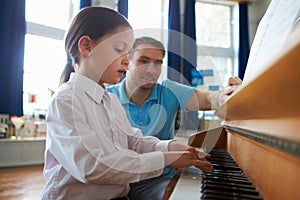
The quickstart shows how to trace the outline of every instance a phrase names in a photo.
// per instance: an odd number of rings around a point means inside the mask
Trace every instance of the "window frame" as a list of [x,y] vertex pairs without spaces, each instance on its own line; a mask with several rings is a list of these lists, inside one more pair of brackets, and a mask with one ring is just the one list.
[[[27,35],[35,36],[44,38],[47,40],[51,39],[56,40],[63,43],[64,41],[64,36],[67,29],[67,25],[64,29],[50,25],[50,26],[41,22],[35,22],[25,18],[26,28],[25,39]],[[25,115],[31,115],[35,109],[46,109],[44,100],[49,98],[45,96],[47,92],[51,95],[51,91],[37,92],[33,90],[33,91],[27,88],[23,87],[23,110]],[[66,18],[70,21],[75,13],[79,11],[79,0],[70,0],[69,3],[69,9]],[[36,72],[31,70],[27,70],[24,62],[24,70],[23,75],[24,79],[23,82],[25,83],[30,82],[27,76],[31,74],[36,74]],[[25,51],[26,51],[27,46],[26,42],[31,42],[29,41],[25,41]],[[36,102],[31,102],[30,98],[34,98]],[[48,88],[48,90],[54,90],[57,88]],[[26,52],[23,53],[26,57]],[[24,57],[24,60],[28,58]],[[38,71],[36,75],[39,75]],[[27,8],[25,5],[25,9]],[[29,12],[28,10],[25,11]],[[58,82],[57,85],[58,87]]]
[[221,57],[230,58],[231,60],[231,69],[232,73],[231,76],[232,76],[237,73],[237,64],[236,59],[237,61],[237,55],[235,45],[236,42],[235,33],[234,23],[235,19],[234,11],[235,9],[236,3],[231,2],[219,1],[197,0],[196,1],[196,2],[209,4],[216,5],[228,6],[230,10],[230,45],[228,48],[220,47],[207,46],[203,45],[198,45],[197,43],[197,57],[202,56]]

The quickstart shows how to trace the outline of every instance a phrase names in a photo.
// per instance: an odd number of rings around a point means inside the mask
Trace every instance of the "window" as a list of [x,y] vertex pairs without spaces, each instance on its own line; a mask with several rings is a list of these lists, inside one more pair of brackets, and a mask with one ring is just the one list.
[[[168,23],[168,6],[169,0],[128,0],[128,20],[133,28],[135,33],[135,37],[140,37],[147,36],[152,37],[160,41],[164,44],[165,48],[167,48],[168,32],[167,33]],[[167,78],[167,61],[166,55],[163,62],[165,67],[162,70],[161,77],[160,75],[159,81]]]
[[233,18],[233,10],[234,4],[210,3],[203,1],[197,1],[195,5],[196,19],[196,36],[198,52],[197,65],[197,70],[205,69],[209,69],[214,71],[214,79],[204,79],[208,87],[211,84],[223,86],[223,83],[227,81],[229,77],[234,75],[235,71],[235,64],[234,60],[235,58],[234,47]]
[[[204,77],[203,85],[198,85],[199,89],[210,90],[220,90],[227,81],[229,77],[233,76],[236,72],[235,62],[236,58],[234,47],[235,46],[233,22],[234,10],[234,3],[211,2],[198,0],[195,5],[196,23],[196,37],[198,57],[197,58],[197,70],[202,70],[202,74]],[[198,111],[198,117],[201,118],[218,120],[213,111]],[[204,123],[202,129],[208,129]],[[216,125],[213,123],[208,125],[211,127]]]
[[146,0],[129,0],[128,5],[128,19],[130,23],[134,29],[151,28],[161,28],[162,21],[161,16],[161,10],[162,12],[161,0],[150,0],[152,1]]
[[25,115],[31,115],[34,109],[46,109],[51,97],[51,92],[48,90],[55,90],[58,85],[60,75],[66,63],[66,58],[64,50],[64,43],[63,39],[65,31],[72,16],[79,9],[79,0],[66,1],[56,0],[46,0],[42,1],[38,0],[26,0],[26,20],[27,32],[25,38],[24,70],[24,80],[23,93],[24,91],[23,99],[24,105],[23,107]]

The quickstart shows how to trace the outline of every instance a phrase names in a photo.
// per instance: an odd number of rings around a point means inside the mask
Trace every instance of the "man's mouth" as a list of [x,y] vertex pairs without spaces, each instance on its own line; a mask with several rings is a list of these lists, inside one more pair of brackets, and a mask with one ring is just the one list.
[[155,78],[151,77],[144,77],[142,78],[150,83],[152,83],[156,82]]

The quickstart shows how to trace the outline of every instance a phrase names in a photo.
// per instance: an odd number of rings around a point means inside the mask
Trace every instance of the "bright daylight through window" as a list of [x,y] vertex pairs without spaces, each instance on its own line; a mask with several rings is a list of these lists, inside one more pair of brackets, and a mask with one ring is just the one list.
[[24,84],[23,88],[24,94],[23,96],[24,100],[24,115],[31,115],[34,109],[46,109],[48,103],[51,97],[51,90],[55,90],[58,86],[59,78],[66,61],[63,38],[64,34],[69,22],[72,13],[79,9],[79,1],[43,0],[45,1],[35,0],[26,0],[26,25],[27,33],[25,37],[24,73]]
[[[79,0],[62,1],[60,0],[26,0],[26,10],[27,32],[25,39],[24,78],[24,113],[30,115],[34,109],[46,109],[51,97],[51,90],[55,90],[58,86],[59,78],[66,61],[63,38],[65,31],[72,16],[78,11],[79,5]],[[195,5],[196,17],[196,37],[198,49],[197,68],[199,70],[205,68],[214,68],[219,79],[219,84],[223,84],[226,79],[234,74],[235,65],[235,61],[233,33],[233,8],[232,4],[207,3],[209,2],[197,0]],[[150,32],[144,31],[144,36],[152,36],[161,41],[166,45],[167,43],[167,34],[165,34],[168,24],[168,0],[128,0],[128,19],[135,30],[150,29],[162,30],[163,34],[154,35]],[[162,74],[161,79],[167,78],[167,68],[165,67]],[[167,62],[165,57],[164,66],[166,66]]]
[[235,65],[234,58],[235,60],[234,46],[233,17],[233,4],[220,4],[210,3],[199,1],[195,4],[196,16],[196,37],[198,49],[197,70],[206,69],[214,69],[214,75],[218,83],[214,83],[222,86],[227,79],[234,74]]

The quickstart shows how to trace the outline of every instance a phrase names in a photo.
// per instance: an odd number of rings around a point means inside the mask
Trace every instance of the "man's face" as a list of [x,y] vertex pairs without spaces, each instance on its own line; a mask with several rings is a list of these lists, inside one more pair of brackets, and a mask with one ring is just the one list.
[[148,44],[142,44],[137,47],[133,53],[132,58],[130,61],[129,67],[129,71],[128,71],[126,76],[127,76],[126,80],[133,82],[136,86],[136,87],[147,90],[153,88],[157,81],[159,77],[161,72],[161,68],[163,61],[163,51],[160,49]]

